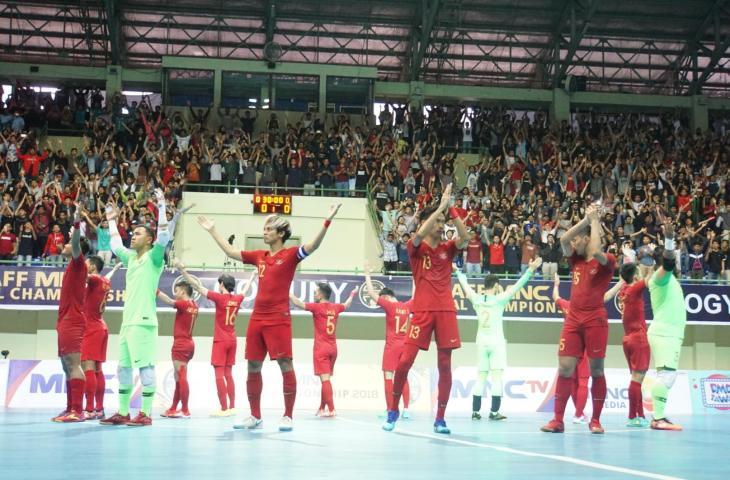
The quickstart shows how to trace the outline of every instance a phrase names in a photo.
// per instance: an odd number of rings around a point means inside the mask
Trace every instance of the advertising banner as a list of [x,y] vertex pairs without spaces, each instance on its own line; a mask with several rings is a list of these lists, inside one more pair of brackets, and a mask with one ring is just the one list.
[[698,413],[725,414],[730,414],[730,371],[692,371],[688,373],[691,387],[693,410]]

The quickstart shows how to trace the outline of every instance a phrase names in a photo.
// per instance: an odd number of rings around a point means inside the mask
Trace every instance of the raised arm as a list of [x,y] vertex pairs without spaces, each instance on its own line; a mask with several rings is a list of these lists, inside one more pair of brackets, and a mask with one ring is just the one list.
[[252,272],[242,290],[241,295],[245,297],[250,289],[252,285],[254,279],[258,274],[258,269],[254,269],[254,271]]
[[587,248],[589,255],[596,259],[601,265],[606,265],[608,262],[608,256],[603,252],[601,238],[600,209],[595,206],[590,206],[588,209],[587,215],[590,221],[591,228],[590,239]]
[[113,268],[105,275],[106,280],[111,280],[115,273],[121,268],[122,264],[121,262],[117,262]]
[[675,240],[674,227],[670,220],[657,211],[658,218],[662,223],[664,228],[665,244],[662,256],[662,263],[649,280],[661,285],[666,285],[673,274],[677,258],[675,247]]
[[343,304],[345,310],[349,309],[355,296],[357,293],[357,289],[353,289],[348,298]]
[[305,310],[305,302],[302,301],[297,297],[291,293],[290,293],[289,297],[293,305],[300,309],[301,310]]
[[337,204],[330,207],[327,217],[325,219],[324,224],[322,228],[318,234],[312,241],[308,243],[303,246],[306,255],[310,255],[319,248],[323,240],[329,226],[332,220],[336,215],[338,211],[342,204]]
[[605,303],[612,299],[617,295],[624,283],[623,279],[620,279],[615,285],[604,294],[604,303]]
[[454,272],[460,285],[464,291],[466,296],[470,302],[474,303],[478,298],[478,296],[471,286],[469,284],[467,278],[464,273],[459,270],[458,268],[454,267]]
[[372,283],[371,277],[370,275],[372,270],[370,264],[366,262],[364,269],[366,284],[366,290],[368,294],[373,300],[376,304],[379,300],[379,293],[375,289]]
[[119,257],[123,263],[127,261],[129,250],[124,247],[121,237],[119,233],[116,221],[119,215],[119,209],[115,203],[109,202],[105,208],[106,217],[109,223],[110,241],[110,245],[113,253]]
[[215,228],[215,224],[214,221],[204,216],[198,216],[198,222],[210,235],[227,256],[235,260],[242,261],[241,252],[228,243]]
[[560,243],[564,256],[570,256],[573,252],[573,248],[571,242],[576,236],[584,231],[589,224],[589,219],[587,216],[579,222],[573,226],[561,236]]
[[80,240],[81,238],[81,231],[80,227],[81,215],[81,208],[79,204],[75,203],[73,232],[71,236],[71,242],[72,256],[74,260],[78,258],[82,253]]
[[157,298],[164,303],[171,306],[175,304],[175,300],[174,300],[158,289],[157,292]]
[[560,298],[559,290],[560,280],[559,276],[557,272],[555,272],[554,275],[553,283],[552,298],[554,302],[557,302]]
[[449,204],[452,188],[452,183],[446,186],[443,192],[439,206],[421,225],[413,237],[412,241],[414,246],[417,247],[431,230],[434,224],[436,223],[438,216],[444,213]]
[[157,203],[158,212],[157,227],[157,234],[155,242],[158,245],[162,246],[163,248],[167,246],[171,237],[171,233],[168,228],[168,221],[166,215],[166,204],[164,194],[161,189],[155,189],[155,196]]
[[537,257],[528,263],[528,268],[515,284],[511,285],[502,293],[497,296],[498,300],[505,301],[509,300],[531,279],[535,271],[542,265],[542,258]]
[[199,280],[192,277],[187,271],[183,263],[178,259],[173,259],[173,266],[179,270],[185,281],[189,283],[193,289],[200,293],[202,296],[207,298],[208,292],[209,291],[207,288],[203,287]]

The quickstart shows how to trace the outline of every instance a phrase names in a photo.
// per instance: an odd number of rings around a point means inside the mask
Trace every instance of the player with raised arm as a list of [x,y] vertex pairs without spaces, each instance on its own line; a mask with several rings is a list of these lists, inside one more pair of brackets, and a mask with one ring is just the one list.
[[271,360],[276,360],[282,372],[285,411],[279,425],[279,431],[291,431],[293,427],[292,415],[296,396],[296,378],[293,365],[291,318],[289,306],[289,291],[297,265],[319,247],[340,205],[332,206],[321,230],[314,240],[299,247],[284,248],[284,243],[291,237],[291,226],[287,220],[277,215],[271,215],[264,220],[263,239],[270,250],[243,251],[237,250],[216,231],[214,222],[204,217],[198,219],[201,226],[210,233],[215,241],[228,257],[257,267],[259,277],[258,290],[246,335],[246,349],[245,356],[248,361],[247,393],[252,414],[233,428],[253,429],[262,427],[260,402],[263,385],[261,371],[267,352]]
[[[408,336],[395,373],[392,398],[386,421],[383,425],[383,430],[392,431],[399,416],[398,405],[408,373],[414,362],[419,350],[428,350],[433,333],[438,347],[437,363],[439,372],[438,389],[438,401],[434,429],[435,433],[450,434],[444,418],[452,384],[451,357],[453,349],[460,348],[461,344],[452,290],[451,277],[453,258],[465,247],[469,240],[468,232],[455,208],[449,208],[452,187],[450,183],[444,190],[439,205],[429,207],[420,212],[420,226],[407,246],[415,284],[415,292]],[[457,229],[458,238],[442,242],[447,209]]]
[[504,290],[499,283],[499,277],[495,275],[488,275],[484,278],[485,295],[478,295],[469,284],[466,276],[458,269],[454,269],[458,280],[468,299],[476,312],[478,325],[476,338],[477,354],[477,372],[478,378],[472,392],[472,420],[481,420],[480,412],[482,396],[490,371],[492,376],[491,387],[491,395],[492,399],[489,419],[498,421],[507,419],[500,412],[503,384],[503,373],[507,365],[506,342],[503,329],[503,317],[505,308],[515,295],[531,278],[542,263],[542,259],[538,257],[530,262],[527,269],[517,282]]
[[241,294],[235,294],[236,284],[235,278],[230,275],[224,274],[220,275],[217,282],[218,293],[204,287],[186,271],[185,267],[177,258],[172,263],[181,273],[186,281],[191,284],[192,288],[215,304],[215,322],[213,344],[211,355],[211,363],[214,367],[217,392],[221,409],[210,415],[216,417],[225,417],[235,415],[235,386],[232,369],[235,364],[235,356],[237,348],[237,341],[235,327],[236,318],[241,304],[253,281],[256,271],[251,274]]
[[[174,369],[175,389],[171,405],[161,416],[169,418],[191,418],[188,404],[190,388],[187,378],[187,365],[193,357],[195,347],[192,332],[200,309],[193,299],[193,287],[186,281],[182,280],[175,283],[173,288],[175,299],[171,298],[158,289],[157,298],[165,304],[173,307],[176,312],[174,321],[173,334],[174,339],[171,354]],[[181,410],[176,408],[181,402]]]
[[304,302],[290,293],[290,300],[298,308],[312,313],[314,326],[313,362],[315,375],[319,376],[321,383],[321,402],[316,416],[325,417],[336,417],[331,381],[337,356],[336,333],[337,322],[340,314],[349,308],[357,292],[355,288],[344,303],[331,303],[332,289],[326,282],[318,282],[314,295],[314,303]]
[[82,238],[80,229],[81,209],[77,203],[75,210],[73,230],[69,244],[64,245],[61,253],[63,257],[69,259],[62,281],[57,323],[58,345],[58,352],[66,378],[67,400],[66,409],[51,420],[55,422],[66,423],[84,422],[83,407],[83,401],[85,386],[85,375],[81,367],[81,356],[82,344],[86,323],[84,308],[86,289],[81,287],[87,281],[87,265],[83,256],[89,251],[89,245],[86,239]]
[[100,276],[105,263],[101,257],[94,255],[87,258],[86,262],[88,274],[84,308],[86,317],[86,327],[81,346],[81,365],[85,375],[86,408],[84,414],[86,420],[99,419],[105,418],[103,405],[106,386],[102,365],[106,360],[108,337],[108,329],[103,317],[109,292],[111,288],[111,279],[117,270],[121,267],[121,263],[116,264],[113,269],[104,276]]
[[[110,242],[113,252],[126,267],[126,288],[121,329],[119,335],[119,362],[118,367],[119,389],[119,410],[113,415],[100,421],[102,425],[148,426],[152,424],[151,411],[156,389],[156,381],[155,370],[158,329],[156,294],[160,278],[164,268],[164,251],[170,237],[167,225],[165,198],[163,192],[158,189],[155,194],[158,211],[158,221],[156,238],[150,227],[138,226],[133,230],[129,249],[124,247],[116,223],[119,213],[117,205],[112,202],[107,204],[106,213],[111,237]],[[129,411],[133,385],[133,368],[139,369],[139,376],[142,386],[142,406],[135,419],[130,419]]]
[[[388,410],[393,394],[393,379],[405,342],[413,302],[412,298],[405,302],[399,302],[391,288],[386,287],[377,292],[372,284],[370,264],[365,264],[366,289],[368,294],[378,306],[386,312],[386,328],[385,343],[382,360],[382,367],[384,379],[386,404]],[[401,413],[402,418],[409,418],[408,410],[410,395],[410,387],[407,377],[402,390],[403,409]]]
[[622,313],[622,320],[624,331],[624,336],[622,341],[624,353],[631,373],[631,379],[628,391],[629,401],[629,414],[626,427],[648,427],[649,423],[644,417],[643,402],[641,387],[650,362],[650,349],[647,336],[647,328],[645,318],[644,292],[646,288],[646,283],[644,279],[639,279],[639,271],[635,263],[626,263],[621,266],[620,271],[621,280],[610,292],[616,292],[623,306]]
[[572,289],[569,309],[561,334],[559,346],[559,366],[555,397],[555,417],[540,429],[545,432],[561,433],[565,430],[563,420],[565,408],[573,386],[573,375],[579,358],[586,352],[589,359],[592,380],[591,391],[593,409],[589,429],[593,434],[603,434],[604,430],[600,423],[600,416],[605,400],[607,387],[604,372],[604,360],[608,337],[608,321],[604,301],[604,293],[611,281],[616,261],[614,255],[603,253],[600,234],[601,230],[599,208],[592,204],[586,211],[586,217],[568,230],[560,239],[563,252],[568,257],[572,267]]
[[648,286],[653,314],[653,319],[648,329],[647,335],[657,372],[657,378],[651,388],[654,411],[651,428],[658,430],[682,430],[682,427],[670,421],[665,414],[668,394],[676,379],[686,323],[686,310],[684,293],[678,279],[677,263],[678,252],[675,242],[674,225],[657,210],[657,215],[664,227],[665,242],[664,247],[657,247],[654,252],[654,257],[659,268],[653,273],[648,282]]

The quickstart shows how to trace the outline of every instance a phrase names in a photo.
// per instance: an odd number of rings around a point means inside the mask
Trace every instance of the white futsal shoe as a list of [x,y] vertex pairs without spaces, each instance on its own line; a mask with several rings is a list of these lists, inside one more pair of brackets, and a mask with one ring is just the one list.
[[263,421],[253,416],[249,416],[240,423],[238,424],[234,424],[233,427],[235,429],[246,429],[250,430],[257,429],[261,429],[263,425]]
[[291,417],[285,416],[283,417],[282,417],[279,423],[279,431],[284,432],[292,431],[293,427],[293,421]]

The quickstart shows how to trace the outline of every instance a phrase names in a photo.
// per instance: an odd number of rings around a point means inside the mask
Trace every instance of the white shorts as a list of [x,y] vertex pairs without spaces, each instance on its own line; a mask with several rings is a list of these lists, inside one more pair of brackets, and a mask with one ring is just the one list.
[[503,370],[507,368],[506,341],[498,341],[486,344],[477,344],[477,365],[478,371],[483,372],[494,370]]

